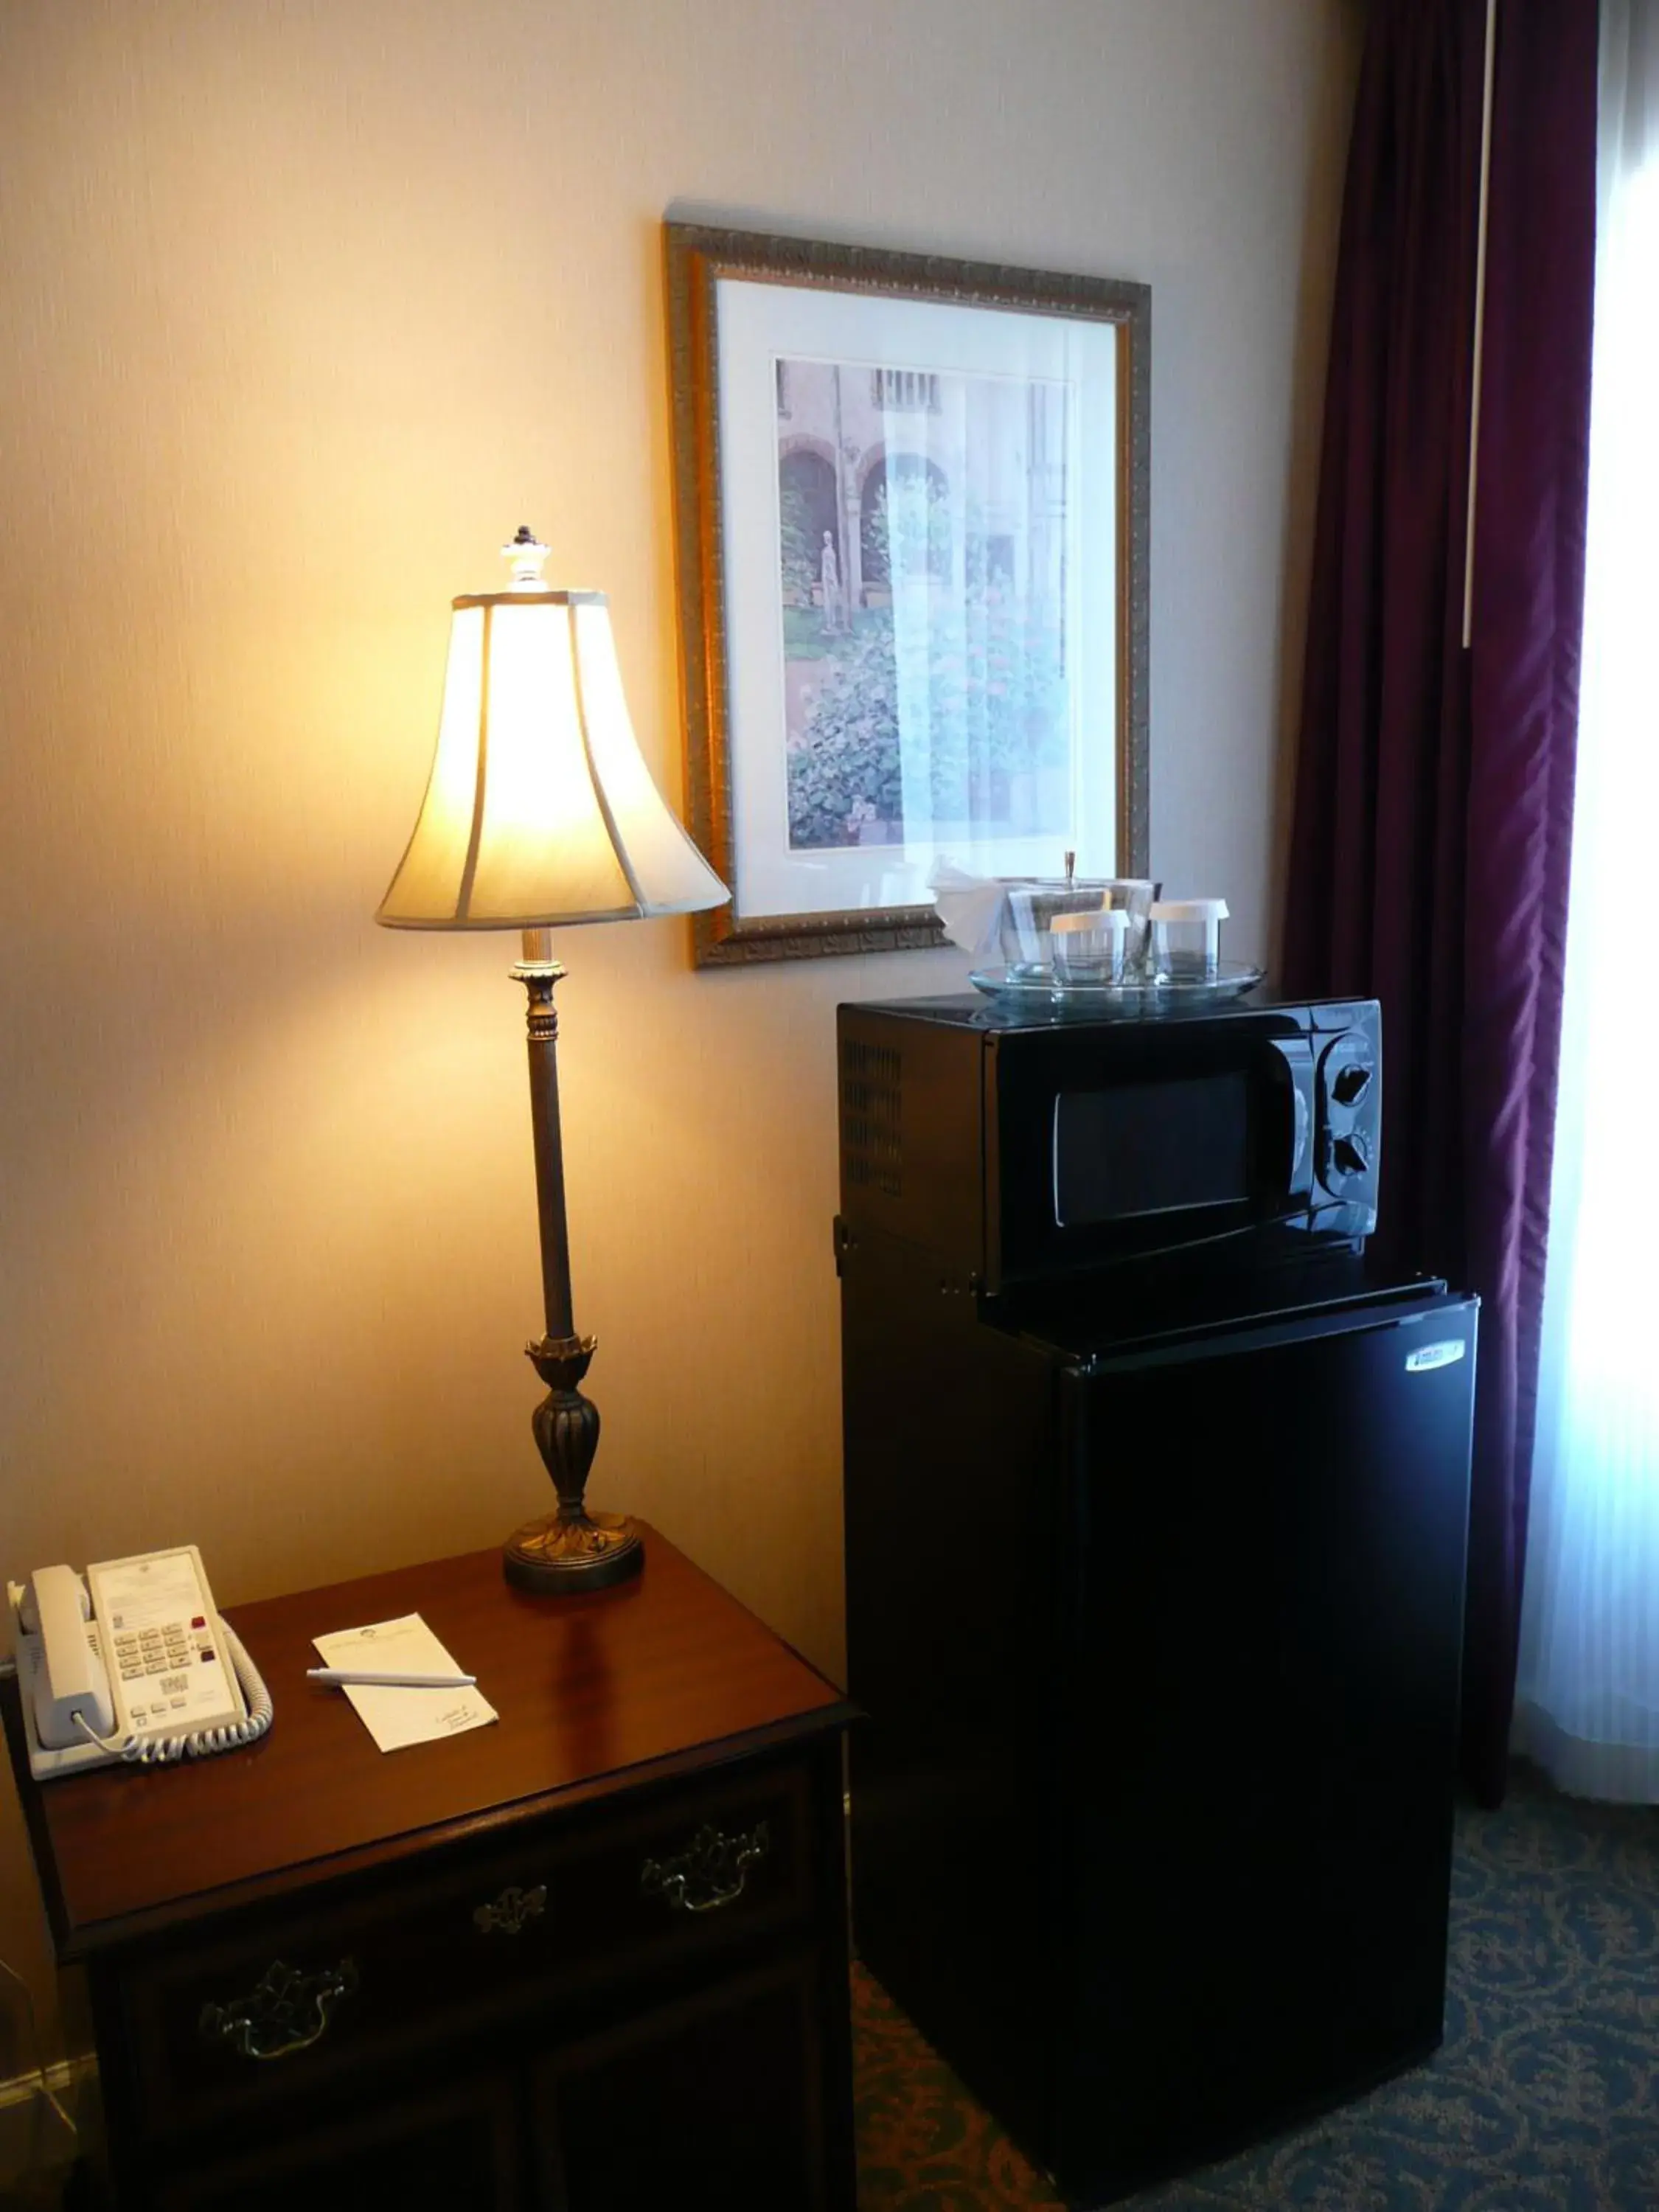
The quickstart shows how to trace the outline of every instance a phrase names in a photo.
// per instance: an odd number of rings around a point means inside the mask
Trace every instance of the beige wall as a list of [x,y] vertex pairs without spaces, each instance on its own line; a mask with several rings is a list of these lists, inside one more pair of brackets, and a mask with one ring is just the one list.
[[[664,210],[1151,281],[1153,290],[1152,859],[1170,884],[1231,894],[1241,953],[1268,940],[1279,738],[1291,692],[1321,351],[1358,0],[3,0],[0,42],[0,1569],[198,1540],[225,1602],[494,1540],[545,1495],[526,1422],[537,1388],[519,1347],[540,1326],[519,991],[505,976],[512,941],[392,936],[369,921],[412,819],[429,757],[452,594],[495,586],[496,544],[522,519],[551,540],[560,577],[610,590],[636,722],[668,789],[680,787],[659,223]],[[841,1660],[832,1015],[836,1000],[954,985],[966,964],[949,953],[696,975],[679,924],[568,933],[563,1073],[579,1321],[601,1339],[592,1385],[606,1424],[594,1496],[643,1511],[828,1668]],[[37,1912],[9,1784],[0,1792],[1,1950],[45,1980]]]

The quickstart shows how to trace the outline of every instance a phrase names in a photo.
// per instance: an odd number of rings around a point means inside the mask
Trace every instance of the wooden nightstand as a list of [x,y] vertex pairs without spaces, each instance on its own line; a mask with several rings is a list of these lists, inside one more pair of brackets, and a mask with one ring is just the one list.
[[[4,1686],[5,1727],[60,1960],[83,1962],[89,1979],[116,2201],[168,2212],[321,2212],[385,2201],[406,2212],[557,2207],[560,2212],[660,2212],[666,2204],[718,2204],[727,2212],[851,2212],[854,2199],[840,1737],[854,1711],[836,1689],[656,1534],[640,1579],[590,1596],[537,1600],[507,1588],[493,1550],[234,1609],[230,1617],[274,1695],[275,1726],[252,1747],[170,1770],[105,1769],[41,1787],[28,1776],[14,1683]],[[500,1712],[497,1726],[382,1755],[342,1696],[305,1682],[314,1634],[418,1610]]]

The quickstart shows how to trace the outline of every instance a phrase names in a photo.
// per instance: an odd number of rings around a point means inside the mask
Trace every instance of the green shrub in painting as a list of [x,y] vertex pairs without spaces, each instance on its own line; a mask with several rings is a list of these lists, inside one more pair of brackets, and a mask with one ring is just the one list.
[[791,744],[787,763],[790,843],[796,849],[842,846],[858,842],[860,823],[896,822],[902,816],[896,683],[890,617],[882,614],[862,617],[848,645],[821,665],[827,672],[801,738]]
[[813,588],[817,580],[818,568],[811,538],[807,500],[799,485],[786,475],[780,485],[780,543],[781,591],[785,607],[811,605]]
[[[864,519],[861,531],[863,573],[866,581],[883,586],[926,576],[948,580],[954,557],[952,505],[945,486],[912,455],[896,456]],[[970,522],[968,542],[970,555],[976,540]]]
[[[862,614],[853,636],[822,663],[823,678],[799,737],[791,744],[787,763],[790,843],[796,849],[898,842],[907,834],[907,813],[927,809],[927,819],[911,824],[917,836],[1007,827],[1013,818],[1015,783],[1033,786],[1042,773],[1065,768],[1068,720],[1059,610],[1013,599],[972,574],[966,593],[953,594],[918,579],[899,585],[894,610]],[[1021,829],[1048,826],[1022,818]]]

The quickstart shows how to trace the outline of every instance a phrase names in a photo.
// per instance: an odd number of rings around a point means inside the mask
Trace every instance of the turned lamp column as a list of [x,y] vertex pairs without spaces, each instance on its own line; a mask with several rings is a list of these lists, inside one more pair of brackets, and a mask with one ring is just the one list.
[[568,971],[552,957],[550,931],[528,928],[522,933],[522,958],[511,972],[527,989],[527,1043],[544,1295],[544,1335],[526,1351],[549,1394],[532,1416],[532,1431],[558,1499],[556,1510],[516,1529],[504,1549],[504,1571],[510,1583],[536,1591],[562,1583],[592,1589],[617,1582],[637,1571],[643,1561],[643,1545],[635,1524],[628,1516],[588,1514],[584,1502],[586,1480],[597,1449],[601,1423],[598,1408],[580,1389],[597,1346],[594,1337],[578,1337],[574,1328],[556,1063],[557,1018],[554,988]]
[[566,970],[552,957],[550,929],[697,911],[723,903],[730,895],[663,802],[639,751],[625,702],[605,598],[600,592],[550,589],[541,580],[548,550],[526,527],[502,550],[513,570],[508,591],[456,599],[437,744],[422,812],[376,919],[393,929],[520,929],[523,957],[512,973],[526,986],[529,1060],[545,1334],[526,1349],[549,1394],[532,1416],[533,1432],[558,1499],[555,1512],[517,1528],[504,1549],[504,1573],[516,1586],[543,1594],[592,1589],[636,1573],[644,1558],[641,1536],[630,1519],[587,1511],[584,1492],[599,1437],[599,1413],[580,1389],[596,1346],[574,1329],[557,1083],[555,987]]

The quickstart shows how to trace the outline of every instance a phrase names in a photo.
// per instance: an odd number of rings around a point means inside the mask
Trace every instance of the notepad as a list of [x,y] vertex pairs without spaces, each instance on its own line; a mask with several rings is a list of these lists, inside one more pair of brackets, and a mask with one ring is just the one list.
[[[493,1723],[499,1717],[477,1688],[422,1688],[353,1685],[327,1693],[348,1698],[383,1753]],[[314,1638],[313,1645],[325,1666],[452,1675],[464,1671],[417,1613],[404,1617]]]

